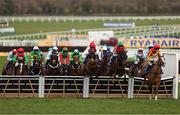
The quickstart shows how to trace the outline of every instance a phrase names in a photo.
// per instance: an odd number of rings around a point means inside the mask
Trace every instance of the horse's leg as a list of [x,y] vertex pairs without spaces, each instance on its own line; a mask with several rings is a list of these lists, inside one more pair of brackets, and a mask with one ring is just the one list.
[[126,83],[126,74],[124,72],[124,83]]
[[149,82],[149,89],[150,91],[149,100],[153,99],[152,98],[153,90],[152,92],[153,86],[153,84]]
[[158,91],[160,86],[160,81],[156,83],[156,87],[155,94],[155,100],[157,100]]
[[2,75],[6,75],[7,73],[7,71],[5,67],[3,67],[2,74]]
[[99,67],[95,68],[95,77],[98,78],[99,74]]

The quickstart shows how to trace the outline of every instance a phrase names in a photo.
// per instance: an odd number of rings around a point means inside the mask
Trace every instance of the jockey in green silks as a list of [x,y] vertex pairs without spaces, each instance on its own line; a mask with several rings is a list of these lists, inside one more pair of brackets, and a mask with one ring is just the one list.
[[70,61],[73,61],[74,56],[76,56],[77,54],[79,62],[82,63],[83,62],[82,57],[78,49],[75,49],[71,55],[70,57]]
[[[31,66],[33,66],[34,57],[37,56],[37,59],[40,61],[42,61],[43,55],[43,54],[40,50],[38,46],[34,46],[33,51],[30,52],[31,60]],[[43,62],[41,62],[41,63],[42,63]]]

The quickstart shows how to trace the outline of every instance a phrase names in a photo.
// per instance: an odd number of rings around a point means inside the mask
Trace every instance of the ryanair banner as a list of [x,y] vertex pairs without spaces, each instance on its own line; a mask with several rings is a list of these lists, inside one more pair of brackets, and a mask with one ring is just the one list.
[[120,39],[118,39],[123,41],[125,46],[129,48],[145,47],[148,47],[149,44],[158,44],[163,48],[180,48],[180,39],[178,38],[152,38],[154,39],[150,38],[149,39],[147,38],[137,38],[139,39],[135,38],[137,39],[123,39],[125,40]]

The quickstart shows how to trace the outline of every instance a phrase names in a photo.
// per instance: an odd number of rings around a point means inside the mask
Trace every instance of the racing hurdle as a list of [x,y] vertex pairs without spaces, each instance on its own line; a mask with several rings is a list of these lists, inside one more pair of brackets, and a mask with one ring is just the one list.
[[[174,53],[168,53],[164,52],[163,54],[165,58],[166,66],[161,69],[163,69],[163,73],[161,77],[161,82],[160,87],[158,93],[158,98],[169,98],[178,99],[178,54]],[[143,80],[145,79],[134,77],[130,77],[132,78],[129,78],[130,85],[129,90],[130,91],[128,95],[129,97],[127,98],[147,98],[149,97],[149,93],[148,86],[145,82],[147,82]]]
[[[112,78],[108,76],[99,76],[99,78],[92,78],[81,76],[0,76],[0,97],[24,97],[41,98],[62,97],[66,97],[87,98],[148,98],[148,93],[149,91],[143,79],[139,78],[133,77],[126,78],[126,81],[124,81],[124,78]],[[178,99],[177,82],[175,77],[170,77],[168,78],[163,78],[161,82],[161,86],[159,91],[158,98],[171,98]]]
[[[93,76],[91,78],[84,76],[0,76],[0,97],[26,97],[41,98],[62,97],[66,97],[89,98],[148,98],[149,96],[149,91],[145,82],[143,79],[134,77],[127,77],[124,81],[124,78],[116,77],[118,78],[113,78],[109,76],[100,76],[97,78]],[[158,98],[169,98],[178,99],[178,60],[178,54],[172,53],[164,53],[165,58],[167,59],[166,61],[166,65],[163,69],[164,73],[162,76],[160,89],[159,91]]]

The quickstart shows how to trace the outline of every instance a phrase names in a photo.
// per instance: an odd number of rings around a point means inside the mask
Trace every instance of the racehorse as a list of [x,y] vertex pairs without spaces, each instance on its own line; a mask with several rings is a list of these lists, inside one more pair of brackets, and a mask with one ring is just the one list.
[[12,62],[10,62],[8,66],[9,67],[5,67],[8,65],[6,64],[5,64],[2,71],[2,75],[13,75],[14,73],[14,63]]
[[[127,66],[129,64],[130,65],[129,68],[130,68],[128,72],[126,73],[130,75],[130,76],[139,77],[145,78],[145,76],[143,75],[145,75],[144,71],[143,71],[146,66],[147,66],[148,62],[145,60],[140,60],[138,64],[137,65],[137,66],[134,65],[134,61],[130,62],[130,60],[128,64],[126,63]],[[131,71],[131,75],[130,73]]]
[[62,71],[62,75],[66,75],[64,76],[70,75],[70,65],[68,64],[63,64],[61,65]]
[[126,81],[126,75],[125,66],[127,58],[126,52],[122,52],[118,54],[117,57],[116,56],[110,67],[110,75],[115,78],[117,74],[119,76],[124,76],[124,81]]
[[62,75],[63,71],[62,73],[62,69],[60,65],[59,64],[58,56],[56,54],[52,54],[50,57],[49,63],[47,65],[44,69],[43,72],[44,75]]
[[17,57],[18,59],[17,63],[16,61],[15,64],[14,75],[27,75],[28,73],[28,67],[29,66],[25,65],[23,59],[24,61],[23,57]]
[[101,62],[99,67],[98,70],[98,75],[104,76],[108,76],[109,75],[110,67],[109,68],[108,64],[110,60],[110,56],[112,55],[109,54],[105,54],[103,57],[102,62]]
[[83,64],[82,71],[83,71],[83,75],[87,76],[91,76],[89,77],[94,76],[98,77],[98,67],[99,59],[97,55],[93,52],[89,52],[89,54],[87,56],[87,60],[85,64]]
[[157,59],[157,61],[155,60],[150,70],[151,71],[144,76],[148,79],[149,88],[150,92],[150,96],[149,99],[151,99],[153,94],[153,90],[154,88],[153,86],[157,87],[155,89],[155,100],[157,100],[158,91],[160,86],[161,79],[162,69],[161,71],[161,66],[165,66],[165,60],[164,56],[161,56],[161,57]]
[[30,75],[41,75],[42,73],[42,69],[43,71],[42,66],[42,62],[41,64],[42,60],[39,60],[36,54],[33,58],[34,58],[32,67],[30,67],[29,72]]
[[76,55],[72,58],[74,59],[70,62],[70,65],[71,75],[75,76],[79,76],[82,75],[82,70],[81,65],[78,58],[78,55]]

